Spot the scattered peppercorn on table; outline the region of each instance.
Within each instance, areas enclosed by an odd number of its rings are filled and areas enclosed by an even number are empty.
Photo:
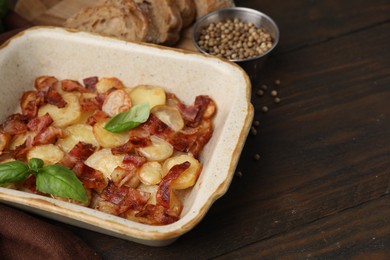
[[[390,2],[381,0],[365,1],[323,1],[312,3],[307,1],[235,0],[236,5],[256,9],[272,17],[280,29],[280,41],[252,86],[252,102],[255,108],[255,117],[231,185],[226,195],[216,201],[209,212],[196,228],[181,237],[169,247],[154,248],[52,221],[56,225],[69,229],[94,249],[105,259],[166,259],[192,258],[197,259],[221,258],[226,259],[273,259],[277,258],[308,259],[336,259],[341,258],[386,259],[390,257],[389,225],[390,213],[390,196],[389,192],[390,174],[390,111],[388,103],[390,99],[390,52],[386,51],[390,38]]]

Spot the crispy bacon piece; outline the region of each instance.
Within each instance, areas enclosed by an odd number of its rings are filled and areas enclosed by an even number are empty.
[[[80,98],[80,104],[83,111],[99,110],[103,110],[102,109],[104,102],[110,91],[105,92],[107,93],[102,93],[93,98]]]
[[[58,108],[62,108],[66,106],[67,103],[66,102],[63,98],[57,91],[58,90],[50,89],[46,92],[43,92],[43,95],[46,103],[57,106]]]
[[[117,186],[121,187],[122,185],[126,185],[131,187],[135,187],[139,184],[139,180],[137,174],[137,170],[148,160],[144,157],[133,154],[125,154],[121,167],[117,167],[111,175],[112,176],[112,180]]]
[[[137,168],[141,167],[147,160],[145,157],[132,154],[126,154],[122,162],[124,164],[126,168],[129,167],[133,166]]]
[[[86,123],[87,124],[93,126],[96,122],[104,120],[110,117],[107,114],[100,110],[96,110],[88,119]]]
[[[59,81],[55,77],[47,76],[40,76],[42,77],[38,77],[35,81],[35,87],[37,90],[37,96],[40,98],[44,97],[44,103],[46,103],[54,105],[60,108],[61,108],[65,107],[66,103],[62,96],[57,92],[56,88]]]
[[[195,141],[192,144],[187,151],[187,152],[192,153],[192,155],[196,158],[198,158],[205,145],[206,145],[211,138],[213,133],[212,123],[210,119],[205,119],[198,128]]]
[[[96,85],[98,81],[98,77],[94,76],[95,77],[91,77],[83,79],[83,82],[85,86],[88,90],[90,92],[95,92],[96,90]]]
[[[1,155],[3,150],[7,148],[9,143],[11,139],[11,135],[8,133],[1,131],[0,132],[0,155]]]
[[[2,125],[2,129],[4,132],[9,134],[12,135],[22,134],[26,132],[27,130],[27,125],[28,117],[18,113],[16,114],[10,115],[7,119]]]
[[[23,93],[23,95],[20,102],[20,106],[21,108],[22,114],[31,118],[36,117],[38,112],[38,108],[42,105],[44,104],[44,97],[40,96],[38,96],[36,91],[28,91]]]
[[[72,170],[82,182],[85,188],[90,189],[100,189],[105,187],[106,185],[106,179],[103,174],[103,173],[88,166],[81,161],[79,161],[73,166]]]
[[[214,100],[213,102],[210,97],[205,95],[199,95],[201,96],[197,96],[194,103],[194,106],[199,108],[199,110],[193,122],[188,122],[188,124],[187,125],[191,127],[195,127],[199,126],[205,114],[207,109],[211,106],[215,108]],[[214,113],[214,111],[213,111],[209,113]]]
[[[97,110],[101,110],[102,104],[103,103],[99,103],[99,101],[95,98],[80,98],[80,104],[83,111],[90,111]]]
[[[185,127],[183,130],[176,132],[169,128],[167,125],[152,114],[151,114],[146,122],[135,129],[141,129],[151,134],[156,135],[168,142],[177,150],[183,152],[191,152],[196,159],[204,147],[212,136],[213,130],[211,120],[203,118],[200,123],[199,127]]]
[[[41,76],[35,79],[35,88],[39,91],[47,92],[50,89],[55,89],[58,82],[58,79],[54,78],[56,77],[48,76]]]
[[[113,154],[122,154],[129,153],[133,152],[134,148],[145,147],[151,145],[150,132],[146,129],[142,127],[138,127],[133,129],[129,132],[129,141],[123,145],[113,148],[111,150]]]
[[[78,81],[72,80],[62,80],[61,82],[61,86],[62,90],[69,92],[77,91],[83,93],[88,92],[88,89],[81,85]]]
[[[96,148],[91,144],[86,143],[82,142],[78,142],[69,152],[70,153],[66,154],[62,162],[64,165],[70,168],[73,168],[77,162],[83,162],[90,156],[95,152]]]
[[[80,161],[84,161],[94,153],[96,149],[92,144],[85,143],[83,142],[79,142],[70,150],[69,155],[73,157],[78,159]]]
[[[29,130],[34,132],[35,134],[34,138],[28,138],[26,143],[27,147],[31,147],[35,145],[51,144],[55,142],[56,141],[58,137],[63,137],[64,133],[62,129],[57,127],[51,126],[50,125],[52,124],[53,120],[50,115],[47,113],[43,116],[34,118],[28,122],[27,126]]]
[[[64,137],[64,131],[60,128],[52,126],[50,126],[40,132],[34,137],[33,141],[32,146],[38,145],[49,144],[54,144],[58,138],[60,138]]]
[[[112,203],[112,207],[114,207],[115,211],[118,215],[125,212],[129,210],[136,210],[138,211],[143,209],[150,197],[150,193],[140,191],[136,189],[124,186],[119,187],[112,182],[109,182],[106,188],[102,191],[101,196],[101,200]],[[99,207],[96,208],[99,209]]]
[[[141,221],[143,220],[139,218],[145,218],[144,222],[148,224],[157,225],[165,225],[170,224],[177,221],[179,218],[179,216],[169,208],[166,208],[160,205],[157,205],[147,204],[144,209],[135,215],[138,219],[136,220]]]
[[[134,151],[134,147],[131,142],[128,142],[124,144],[123,145],[112,148],[111,149],[112,154],[116,155],[119,154],[123,154],[130,153]]]
[[[138,127],[138,128],[149,133],[149,135],[152,134],[157,135],[162,138],[165,139],[174,134],[174,131],[167,125],[158,118],[158,117],[151,113],[147,121]]]
[[[28,129],[35,132],[39,132],[48,127],[53,121],[53,120],[49,114],[47,112],[45,115],[40,117],[36,117],[30,120],[27,125]]]
[[[180,112],[185,122],[186,126],[195,127],[199,126],[203,118],[205,117],[209,118],[215,113],[216,107],[215,103],[209,96],[205,95],[196,96],[195,100],[194,105],[186,105],[181,102],[175,95],[171,93],[167,93],[167,104],[177,108]]]
[[[195,106],[190,106],[186,105],[179,100],[174,93],[167,93],[167,104],[177,108],[180,112],[185,122],[193,122],[195,119],[199,111],[199,107]]]
[[[129,142],[135,147],[145,147],[151,145],[150,134],[149,132],[142,128],[134,128],[136,129],[132,129],[129,133]]]
[[[187,161],[180,164],[178,164],[172,167],[167,174],[162,180],[159,185],[158,192],[157,190],[156,196],[156,200],[157,204],[162,206],[166,208],[170,208],[170,199],[171,187],[170,189],[171,182],[178,178],[182,172],[183,172],[190,167],[191,163]]]

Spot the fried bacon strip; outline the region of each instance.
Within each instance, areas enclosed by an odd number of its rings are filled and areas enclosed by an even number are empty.
[[[167,93],[167,104],[171,106],[176,107],[180,112],[185,122],[194,122],[195,118],[196,118],[199,111],[199,107],[195,106],[186,105],[183,103],[177,98],[175,94],[171,93]]]
[[[60,137],[64,137],[64,133],[62,129],[57,127],[51,126],[50,125],[52,124],[53,120],[47,112],[44,116],[38,117],[32,119],[28,122],[27,126],[29,130],[34,132],[35,134],[34,138],[29,138],[27,141],[27,147],[31,147],[35,145],[52,144]]]
[[[96,110],[88,119],[86,123],[87,124],[93,126],[96,122],[109,118],[109,116],[107,114],[100,110]]]
[[[137,170],[148,160],[144,157],[133,154],[125,154],[124,158],[122,162],[122,166],[116,168],[112,174],[111,173],[112,180],[116,185],[120,187],[126,184],[127,186],[134,187],[138,186],[139,182],[139,180],[137,176]]]
[[[183,152],[187,152],[192,153],[195,158],[197,158],[203,148],[207,143],[211,137],[213,132],[212,124],[210,119],[203,119],[198,127],[194,128],[190,127],[185,127],[183,130],[176,132],[169,128],[167,125],[152,114],[151,114],[146,122],[138,127],[150,133],[151,134],[156,135],[168,142],[177,150]]]
[[[83,142],[78,142],[65,156],[62,162],[62,164],[63,164],[69,168],[73,168],[77,162],[83,162],[90,156],[95,152],[96,148],[92,144],[88,144]]]
[[[137,220],[148,224],[157,225],[166,225],[175,222],[179,219],[179,215],[175,212],[168,208],[166,208],[160,205],[157,205],[147,204],[144,209],[136,214]]]
[[[57,85],[58,81],[58,79],[52,76],[41,76],[35,79],[35,88],[39,91],[47,92],[50,89],[55,89]]]
[[[59,107],[57,108],[62,108],[66,106],[67,103],[66,102],[63,98],[58,92],[59,91],[52,89],[50,89],[46,92],[38,92],[38,95],[42,95],[44,97],[45,103],[47,103]]]
[[[134,210],[138,211],[143,209],[150,197],[150,193],[140,191],[136,189],[125,186],[119,187],[112,182],[109,182],[106,188],[102,191],[101,196],[101,201],[97,204],[95,208],[105,212],[110,211],[111,213],[115,211],[115,216],[125,212],[129,210]],[[108,201],[111,204],[107,204]]]
[[[10,115],[6,120],[1,126],[3,132],[13,135],[22,134],[26,132],[28,128],[27,127],[28,117],[18,113],[16,114]]]
[[[37,116],[39,107],[44,104],[44,97],[40,96],[38,96],[36,91],[28,91],[23,94],[20,103],[21,110],[23,115],[30,117],[28,118],[33,118]]]
[[[55,77],[47,76],[40,76],[42,77],[38,77],[35,81],[35,87],[38,91],[37,96],[39,97],[43,97],[45,103],[51,104],[61,108],[65,107],[66,103],[62,96],[60,95],[56,89],[57,85],[59,81]]]
[[[190,162],[186,161],[181,164],[178,164],[172,167],[167,174],[162,180],[159,185],[158,192],[157,190],[156,196],[156,200],[157,204],[162,206],[166,208],[169,208],[170,204],[170,196],[171,190],[170,186],[172,182],[173,181],[179,177],[181,173],[188,169],[191,165]]]
[[[6,149],[11,139],[11,135],[7,133],[0,131],[0,155],[1,155],[3,150]]]
[[[82,142],[79,142],[70,150],[68,154],[66,154],[61,163],[71,169],[77,176],[82,182],[85,188],[90,189],[100,189],[105,187],[106,183],[106,179],[103,174],[103,173],[88,166],[83,162],[94,153],[96,149],[93,145]]]
[[[62,90],[69,92],[77,91],[78,92],[83,93],[88,92],[88,89],[81,85],[78,81],[72,80],[62,80],[61,82],[61,86]]]
[[[45,115],[40,117],[36,117],[30,120],[27,125],[28,129],[37,133],[41,132],[43,130],[49,126],[53,121],[53,120],[49,114],[47,112]]]
[[[72,170],[77,176],[83,184],[85,188],[90,189],[100,189],[105,187],[106,185],[106,179],[103,174],[103,173],[88,166],[83,162],[78,160],[72,169]]]
[[[83,79],[83,82],[85,86],[88,90],[90,92],[95,92],[96,90],[96,85],[99,80],[98,81],[98,77],[94,76],[95,77],[91,77]]]

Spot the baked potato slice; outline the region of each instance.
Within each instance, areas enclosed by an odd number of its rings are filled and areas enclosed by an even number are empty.
[[[129,131],[126,131],[118,133],[113,133],[108,131],[104,129],[105,124],[107,123],[108,119],[96,123],[93,127],[93,132],[94,134],[96,139],[100,145],[101,146],[105,148],[112,148],[125,144],[129,139]]]
[[[66,102],[66,106],[62,108],[58,108],[57,106],[49,104],[44,105],[38,109],[38,116],[43,116],[47,113],[52,117],[53,121],[52,125],[63,128],[75,123],[78,122],[81,116],[81,107],[79,101],[79,93],[64,93],[62,96]]]
[[[172,181],[171,186],[172,189],[177,189],[179,190],[188,188],[193,186],[198,178],[200,174],[202,167],[199,161],[192,156],[185,154],[172,157],[166,160],[163,165],[163,177],[168,173],[171,168],[175,165],[183,163],[187,161],[191,164],[189,168],[180,174],[178,178]]]
[[[162,166],[159,162],[155,161],[149,161],[142,165],[138,172],[138,177],[143,184],[148,185],[155,185],[159,183],[162,179]]]
[[[133,88],[130,93],[130,97],[133,104],[134,105],[136,105],[142,103],[147,103],[151,106],[149,107],[152,108],[158,105],[164,105],[166,102],[166,94],[164,88],[148,85],[140,85]]]
[[[124,155],[113,155],[111,151],[111,149],[105,148],[104,148],[92,154],[85,162],[86,165],[96,170],[98,170],[102,172],[107,179],[111,179],[111,175],[112,173],[117,167],[122,165],[122,162],[124,158]]]
[[[76,124],[70,126],[65,129],[66,137],[58,140],[56,144],[60,147],[66,152],[68,153],[78,142],[82,142],[90,144],[96,147],[99,147],[99,144],[94,135],[92,126],[85,124]]]
[[[61,148],[56,145],[52,144],[48,144],[44,145],[41,145],[32,147],[28,152],[27,155],[27,159],[28,161],[33,158],[35,158],[42,159],[45,165],[48,165],[55,164],[61,161],[65,155]]]
[[[151,141],[151,145],[144,147],[136,148],[139,154],[140,154],[148,159],[148,161],[163,161],[168,158],[172,155],[174,150],[171,144],[164,140],[156,136],[152,135],[153,136],[150,136]]]
[[[151,114],[152,113],[158,118],[172,129],[172,130],[177,131],[182,130],[185,125],[184,121],[179,111],[179,110],[174,107],[165,105],[156,105],[158,106],[154,106],[151,110]]]
[[[125,88],[124,87],[123,83],[117,78],[113,77],[106,78],[108,77],[103,77],[105,78],[101,78],[96,84],[96,91],[99,93],[104,93],[113,88],[121,89]]]

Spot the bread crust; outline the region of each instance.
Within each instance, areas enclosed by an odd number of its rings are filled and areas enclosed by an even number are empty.
[[[176,0],[176,3],[179,9],[183,23],[183,28],[185,28],[192,24],[196,16],[196,9],[195,5],[194,0]]]
[[[192,24],[193,20],[215,10],[234,6],[234,0],[105,0],[93,7],[85,8],[65,21],[64,25],[65,27],[112,36],[123,38],[128,40],[139,41],[167,45],[174,45],[179,41],[181,30],[186,27]]]
[[[219,9],[231,7],[235,6],[235,4],[233,0],[194,0],[194,1],[196,8],[196,15],[197,19],[205,15],[206,14]]]
[[[149,18],[149,23],[150,27],[146,37],[146,41],[152,43],[168,45],[173,45],[179,40],[182,27],[182,20],[178,6],[176,4],[176,0],[136,0],[136,2],[147,15]]]
[[[114,36],[136,41],[144,41],[148,31],[149,23],[148,18],[142,10],[135,4],[133,0],[107,0],[95,6],[83,9],[65,21],[64,25],[65,27],[77,29],[83,31],[87,31],[109,36]]]

